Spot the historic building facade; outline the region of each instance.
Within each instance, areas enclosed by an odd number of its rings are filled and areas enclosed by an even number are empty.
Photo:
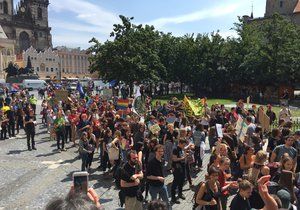
[[[14,6],[13,0],[0,0],[0,25],[2,25],[4,31],[7,35],[8,39],[15,40],[15,49],[17,54],[21,53],[25,50],[32,46],[39,51],[52,47],[52,38],[50,33],[51,29],[48,24],[48,10],[49,0],[21,0],[17,7],[14,11],[13,4]]]
[[[49,48],[43,51],[38,51],[32,47],[31,47],[22,53],[23,66],[26,66],[29,57],[31,61],[32,66],[35,74],[36,72],[42,80],[43,79],[78,78],[90,77],[88,56],[85,50],[80,50],[80,48],[74,48],[58,47],[53,49]]]
[[[290,20],[298,25],[300,25],[300,0],[267,0],[266,6],[266,10],[265,17],[267,18],[271,16],[276,13],[280,14],[290,19],[292,19]]]
[[[80,78],[89,77],[91,76],[89,72],[89,64],[90,66],[89,59],[88,61],[89,56],[86,51],[87,50],[82,50],[79,48],[69,48],[60,46],[55,48],[54,51],[56,51],[60,59],[60,63],[61,73],[62,78],[66,77],[67,78],[73,78],[77,77]]]
[[[16,59],[14,48],[15,43],[14,40],[12,40],[8,39],[1,26],[0,24],[0,78],[3,79],[5,78],[5,74],[7,74],[3,71],[8,67],[8,65],[10,62],[15,63]]]
[[[60,76],[60,60],[58,54],[50,48],[47,49],[43,51],[38,52],[37,50],[32,47],[31,47],[24,51],[23,54],[23,58],[24,66],[26,66],[29,57],[31,61],[32,67],[35,73],[39,75],[40,79],[58,79]]]

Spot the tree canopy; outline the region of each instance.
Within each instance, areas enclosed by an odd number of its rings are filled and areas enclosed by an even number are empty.
[[[136,25],[132,23],[133,19],[121,16],[121,24],[115,24],[111,34],[112,40],[101,43],[94,38],[89,42],[93,45],[89,48],[91,55],[90,59],[91,63],[90,72],[98,72],[100,77],[107,81],[113,80],[122,81],[130,85],[135,81],[156,83],[161,82],[179,82],[187,84],[195,91],[208,90],[216,92],[222,92],[230,84],[268,85],[291,84],[299,82],[300,74],[300,50],[299,27],[280,15],[276,14],[268,19],[250,21],[240,18],[234,25],[234,30],[238,33],[238,38],[224,38],[217,32],[206,34],[187,34],[178,38],[169,33],[165,33],[155,30],[154,26],[146,25]]]

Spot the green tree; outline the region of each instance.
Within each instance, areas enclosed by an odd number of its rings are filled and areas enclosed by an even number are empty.
[[[153,26],[145,25],[146,26],[132,24],[131,22],[134,18],[128,18],[123,16],[119,16],[122,22],[121,24],[115,24],[111,36],[115,39],[112,41],[107,41],[103,44],[94,38],[90,42],[94,44],[89,49],[92,55],[90,59],[91,63],[91,67],[90,68],[91,72],[98,72],[100,77],[107,81],[116,79],[116,80],[125,82],[127,84],[132,85],[134,81],[143,82],[154,82],[160,80],[160,75],[164,75],[165,69],[159,57],[159,44],[160,34]]]

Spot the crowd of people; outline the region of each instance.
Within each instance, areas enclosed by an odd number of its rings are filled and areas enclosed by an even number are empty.
[[[160,199],[159,209],[171,209],[173,204],[177,204],[186,199],[183,190],[186,181],[194,192],[194,209],[216,209],[220,210],[231,209],[293,209],[299,208],[300,190],[299,162],[300,158],[300,131],[292,132],[291,112],[287,107],[283,107],[277,117],[270,104],[266,108],[253,106],[248,110],[241,99],[234,107],[230,108],[217,104],[208,107],[207,100],[203,100],[203,116],[187,116],[182,102],[175,98],[162,105],[159,101],[153,104],[145,103],[147,111],[143,116],[137,114],[130,99],[127,108],[120,110],[116,110],[118,97],[104,98],[101,94],[69,92],[67,97],[61,101],[56,100],[56,94],[55,87],[49,86],[46,91],[46,95],[39,95],[43,99],[40,113],[36,113],[37,99],[24,90],[0,98],[1,110],[1,139],[13,138],[18,134],[20,129],[24,128],[26,133],[28,150],[36,150],[35,141],[35,134],[36,116],[40,114],[42,119],[42,123],[46,126],[51,140],[57,141],[57,152],[66,152],[66,142],[77,148],[82,161],[81,170],[91,172],[91,167],[96,168],[102,172],[104,177],[115,179],[115,185],[120,190],[119,197],[121,205],[125,204],[125,209],[132,210],[140,210],[147,201]],[[279,124],[269,131],[264,129],[260,123],[260,109],[268,116],[271,124],[278,120]],[[238,119],[242,119],[246,126],[246,133],[237,130]],[[199,183],[193,181],[195,176],[203,172],[207,173],[206,178]],[[210,151],[209,165],[203,165],[203,159],[206,151]],[[170,187],[166,183],[167,174],[173,174],[173,180]],[[228,199],[231,195],[235,197],[229,203]],[[156,204],[151,204],[152,210]],[[149,101],[148,96],[144,101]]]

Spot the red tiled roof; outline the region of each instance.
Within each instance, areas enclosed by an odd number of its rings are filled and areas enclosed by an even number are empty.
[[[298,0],[298,1],[294,9],[293,13],[300,13],[300,0]]]

